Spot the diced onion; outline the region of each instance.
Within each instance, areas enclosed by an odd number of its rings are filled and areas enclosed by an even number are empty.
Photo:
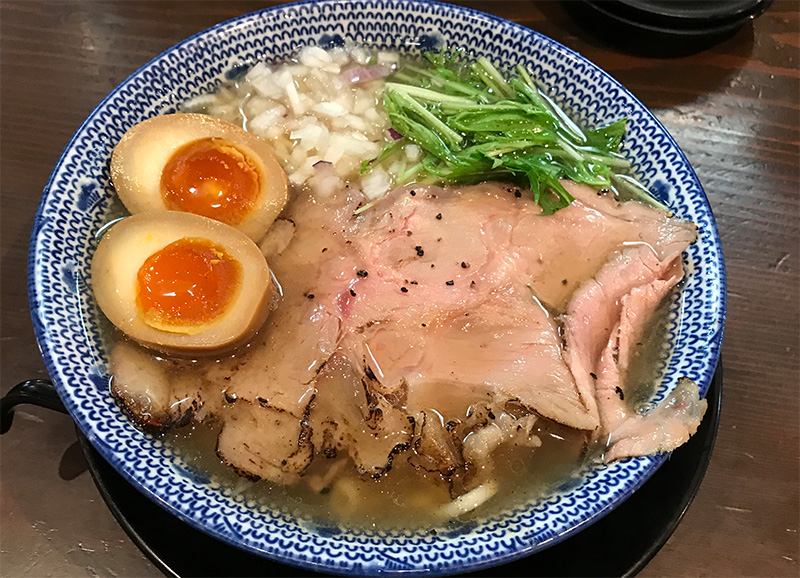
[[[367,200],[377,199],[393,187],[397,173],[409,164],[405,161],[393,164],[388,171],[381,168],[361,176],[359,169],[364,160],[376,158],[386,143],[393,139],[387,132],[390,124],[382,104],[384,78],[398,65],[399,55],[389,51],[375,52],[360,46],[349,45],[325,50],[318,46],[306,46],[299,51],[294,61],[279,65],[258,62],[235,82],[222,85],[214,94],[195,97],[185,106],[240,124],[258,137],[268,139],[293,184],[307,187],[320,198],[328,197],[348,185],[350,191],[362,191]]]

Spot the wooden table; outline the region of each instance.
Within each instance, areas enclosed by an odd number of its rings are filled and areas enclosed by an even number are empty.
[[[798,530],[799,401],[800,302],[798,273],[800,76],[800,10],[796,1],[777,0],[764,15],[719,45],[689,56],[660,59],[621,54],[576,24],[561,2],[489,1],[463,3],[520,22],[576,50],[615,76],[657,114],[683,148],[705,187],[719,225],[727,263],[729,308],[723,351],[725,370],[722,416],[716,449],[700,492],[672,538],[641,574],[649,576],[798,576],[800,552]],[[60,153],[82,121],[109,91],[145,62],[183,38],[223,20],[261,8],[269,2],[134,2],[5,0],[0,4],[2,76],[2,230],[2,394],[21,379],[46,376],[33,334],[26,298],[26,261],[30,231],[39,196]],[[70,418],[27,406],[18,410],[15,425],[2,439],[0,482],[0,573],[6,576],[138,576],[159,574],[114,521],[88,475]]]

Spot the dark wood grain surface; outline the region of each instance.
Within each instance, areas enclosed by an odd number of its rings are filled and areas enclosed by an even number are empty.
[[[800,294],[798,272],[800,209],[800,8],[797,1],[776,0],[764,15],[719,44],[695,54],[666,58],[637,56],[617,50],[574,21],[571,6],[556,2],[480,1],[462,3],[519,22],[580,52],[617,78],[655,112],[682,147],[705,187],[720,229],[727,266],[729,307],[723,350],[725,368],[722,416],[716,449],[702,487],[677,531],[643,572],[645,576],[799,576],[799,503]],[[181,39],[221,21],[267,6],[269,2],[113,2],[91,1],[51,2],[3,0],[0,4],[0,149],[2,269],[1,394],[22,379],[46,376],[30,322],[26,291],[26,260],[33,215],[49,175],[72,134],[106,94],[140,66]],[[0,573],[4,576],[138,576],[159,574],[112,519],[85,469],[70,418],[28,406],[19,410],[12,430],[0,439]]]

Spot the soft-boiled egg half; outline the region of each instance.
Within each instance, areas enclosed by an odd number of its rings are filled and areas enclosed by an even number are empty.
[[[204,114],[171,114],[145,120],[128,130],[114,149],[111,162],[111,177],[119,197],[131,213],[161,210],[185,211],[217,220],[237,228],[256,241],[260,240],[286,203],[288,184],[286,176],[269,144],[231,123]]]
[[[212,353],[231,348],[249,338],[260,328],[268,314],[271,295],[271,277],[267,262],[256,244],[242,232],[230,226],[199,215],[172,211],[133,214],[113,225],[100,241],[92,261],[91,273],[94,292],[98,305],[111,322],[129,336],[142,344],[170,353]]]

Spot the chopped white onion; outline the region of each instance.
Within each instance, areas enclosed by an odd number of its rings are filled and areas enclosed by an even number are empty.
[[[319,102],[312,107],[312,110],[326,116],[333,117],[340,117],[345,115],[349,112],[343,105],[337,102]]]
[[[254,117],[247,122],[246,129],[257,134],[266,132],[271,126],[281,126],[283,123],[283,118],[286,114],[287,110],[285,106],[279,104],[273,108],[268,109]]]
[[[419,146],[415,144],[408,144],[404,146],[405,152],[407,159],[415,162],[418,161],[421,155],[421,150]]]
[[[382,196],[389,191],[392,181],[389,174],[379,166],[366,175],[362,178],[362,191],[368,200],[373,200]]]
[[[361,46],[347,45],[326,50],[315,45],[301,48],[294,61],[279,65],[257,62],[237,81],[222,85],[214,94],[195,97],[184,108],[208,113],[241,125],[260,138],[268,139],[292,183],[306,186],[320,198],[329,196],[349,185],[350,190],[361,190],[371,200],[392,189],[397,172],[405,169],[407,162],[395,163],[388,171],[382,168],[361,176],[358,170],[364,160],[376,158],[387,141],[387,130],[390,124],[382,105],[383,77],[396,66],[400,55],[387,51],[375,52]],[[358,82],[345,82],[343,70],[360,72]],[[330,166],[313,166],[320,161],[330,162]]]

